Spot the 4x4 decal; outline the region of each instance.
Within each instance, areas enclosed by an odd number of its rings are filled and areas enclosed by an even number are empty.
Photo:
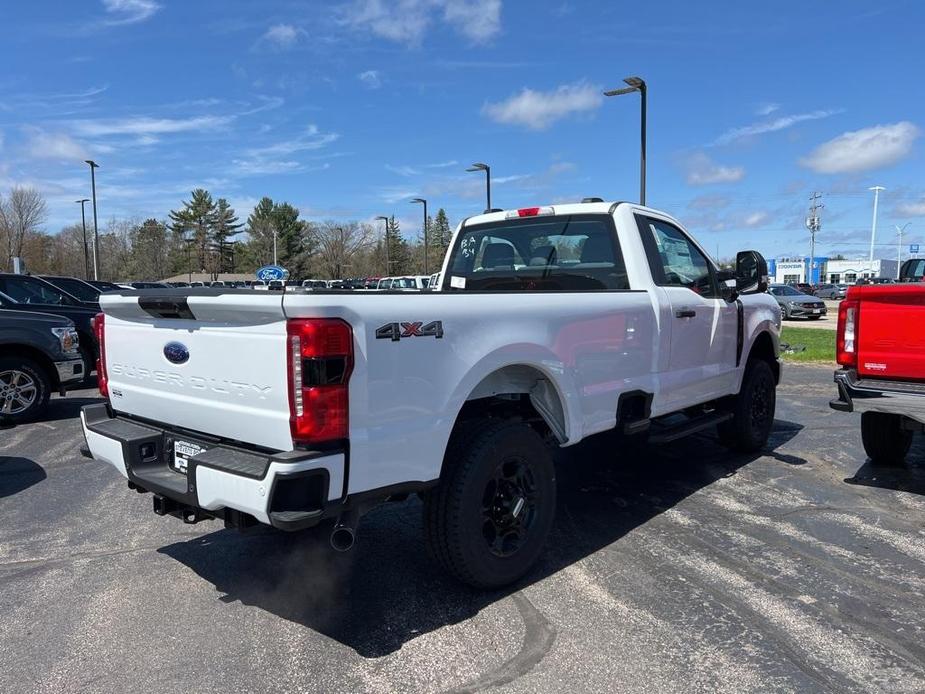
[[[393,341],[398,341],[403,338],[414,337],[433,337],[439,339],[443,337],[443,330],[442,321],[432,321],[428,323],[418,322],[395,322],[386,324],[376,329],[376,339],[390,339]]]

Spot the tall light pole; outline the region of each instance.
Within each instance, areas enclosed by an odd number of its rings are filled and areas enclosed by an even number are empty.
[[[640,126],[641,145],[640,156],[640,205],[646,205],[646,158],[647,136],[647,86],[645,81],[636,75],[623,80],[629,87],[602,92],[608,97],[626,94],[639,91],[641,97]]]
[[[899,280],[900,278],[901,254],[902,243],[902,239],[904,231],[912,222],[908,222],[901,227],[898,225],[894,225],[897,231],[898,235],[898,242],[897,249],[898,253],[897,258],[897,268],[896,279]]]
[[[868,189],[874,192],[874,198],[872,224],[870,248],[869,256],[870,272],[872,273],[873,256],[877,222],[879,192],[886,189],[881,186],[875,186]]]
[[[75,202],[81,205],[82,228],[83,246],[83,251],[85,263],[85,278],[89,280],[90,272],[89,265],[88,246],[85,213],[85,203],[89,201],[89,199],[83,199],[75,201]]]
[[[487,199],[485,212],[489,212],[492,208],[491,203],[490,166],[484,163],[478,162],[480,163],[475,163],[465,170],[468,172],[484,171],[486,175],[486,193]]]
[[[389,218],[386,216],[377,216],[375,220],[383,220],[385,225],[385,235],[384,233],[386,252],[386,276],[390,276],[391,268],[389,228]]]
[[[94,248],[93,262],[94,270],[94,280],[99,280],[99,241],[97,219],[97,205],[95,187],[95,169],[100,166],[93,160],[84,160],[90,166],[91,176],[92,202],[93,212]]]
[[[423,204],[423,211],[424,215],[423,228],[424,252],[424,274],[429,276],[428,267],[428,227],[427,200],[422,198],[414,198],[409,202],[416,204]]]

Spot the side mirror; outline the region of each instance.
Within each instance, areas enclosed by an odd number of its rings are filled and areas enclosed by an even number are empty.
[[[768,272],[767,263],[763,256],[756,251],[740,251],[736,257],[736,269],[735,273],[736,287],[740,294],[751,294],[768,292]]]

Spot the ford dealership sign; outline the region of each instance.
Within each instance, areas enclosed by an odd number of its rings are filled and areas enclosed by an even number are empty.
[[[256,275],[257,279],[267,282],[274,280],[283,280],[287,278],[289,274],[289,271],[280,266],[274,265],[266,265],[256,270]]]

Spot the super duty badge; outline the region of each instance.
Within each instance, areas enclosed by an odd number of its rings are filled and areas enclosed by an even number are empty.
[[[433,337],[439,339],[443,337],[443,330],[442,321],[432,321],[425,324],[422,322],[395,322],[386,324],[376,329],[376,339],[390,339],[393,341],[398,341],[403,338],[416,337]]]

